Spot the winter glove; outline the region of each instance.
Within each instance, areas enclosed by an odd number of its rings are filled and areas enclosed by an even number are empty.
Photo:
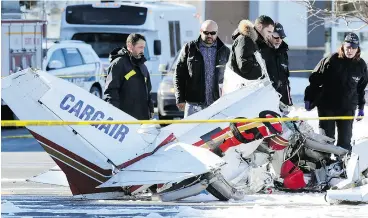
[[[364,110],[363,109],[359,109],[357,117],[358,116],[359,117],[363,117],[364,115]],[[359,121],[363,119],[362,118],[358,118],[355,120]]]
[[[307,111],[311,111],[312,110],[310,101],[305,101],[305,108]]]

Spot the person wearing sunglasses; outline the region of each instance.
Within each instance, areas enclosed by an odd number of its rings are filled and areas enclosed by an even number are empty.
[[[317,107],[319,117],[346,116],[354,116],[357,109],[358,121],[364,116],[365,94],[365,89],[368,83],[368,79],[367,66],[364,60],[360,57],[361,53],[358,36],[354,33],[348,33],[338,51],[322,59],[315,68],[309,78],[310,85],[306,87],[304,99],[305,103],[305,109],[309,111]],[[354,120],[319,120],[320,131],[330,138],[335,138],[335,128],[337,125],[338,136],[337,145],[349,150],[351,150],[351,143],[353,123]]]
[[[280,93],[281,97],[280,101],[281,101],[280,109],[287,115],[289,111],[289,106],[293,105],[290,93],[289,70],[288,52],[288,46],[283,39],[286,37],[283,26],[276,21],[274,31],[271,36],[270,41],[272,45],[270,52],[270,56],[267,63],[266,62],[267,67],[267,71],[272,82],[274,87],[278,93]]]
[[[218,27],[217,23],[211,20],[205,20],[201,26],[200,32],[200,36],[195,40],[185,44],[183,50],[182,55],[179,60],[175,71],[174,80],[174,86],[177,106],[180,110],[184,110],[184,118],[207,107],[217,100],[220,96],[220,87],[223,81],[224,73],[224,66],[228,61],[230,50],[218,37]]]

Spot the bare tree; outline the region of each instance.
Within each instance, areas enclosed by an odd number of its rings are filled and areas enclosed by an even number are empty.
[[[368,26],[368,0],[346,0],[348,1],[334,0],[326,1],[323,8],[320,4],[317,4],[318,1],[314,0],[291,0],[297,3],[302,4],[307,8],[307,18],[314,20],[310,25],[312,26],[311,31],[317,27],[324,24],[328,22],[332,23],[336,23],[340,21],[345,22],[346,26],[354,30],[358,30]],[[350,24],[357,20],[364,22],[360,27],[351,28]]]

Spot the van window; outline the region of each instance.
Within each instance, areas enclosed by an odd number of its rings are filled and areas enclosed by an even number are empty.
[[[175,57],[177,53],[181,48],[180,27],[180,22],[178,21],[169,21],[169,25],[170,41],[170,47],[171,57]]]
[[[76,66],[83,65],[83,60],[80,53],[79,52],[76,48],[65,48],[64,51],[67,67],[71,67]]]
[[[65,68],[66,65],[64,55],[62,51],[62,49],[58,49],[54,51],[49,61],[49,63],[54,60],[60,61],[62,64],[62,68]]]
[[[107,8],[101,7],[93,7],[93,5],[71,5],[66,7],[66,22],[70,24],[96,25],[142,25],[145,23],[148,11],[146,7],[140,7],[136,5],[132,6],[125,5],[121,5],[120,7]]]
[[[108,58],[111,51],[116,48],[120,48],[124,46],[126,46],[126,40],[129,35],[130,34],[116,33],[77,33],[73,35],[72,40],[79,40],[83,41],[92,46],[92,47],[96,53],[100,58]],[[147,60],[149,60],[149,58],[148,47],[146,43],[146,49],[145,47],[144,55]]]

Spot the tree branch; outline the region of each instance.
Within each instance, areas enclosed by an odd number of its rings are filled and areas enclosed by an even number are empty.
[[[309,24],[312,28],[312,29],[309,33],[319,26],[323,25],[326,23],[330,23],[337,24],[341,20],[345,22],[345,25],[353,31],[355,30],[359,30],[367,26],[368,26],[368,0],[348,0],[344,1],[338,0],[334,1],[334,10],[331,8],[320,8],[316,6],[316,0],[290,0],[295,3],[302,4],[307,10],[307,15],[305,19],[308,20],[312,19],[314,21]],[[350,28],[350,24],[355,20],[363,21],[364,24],[357,28]]]

